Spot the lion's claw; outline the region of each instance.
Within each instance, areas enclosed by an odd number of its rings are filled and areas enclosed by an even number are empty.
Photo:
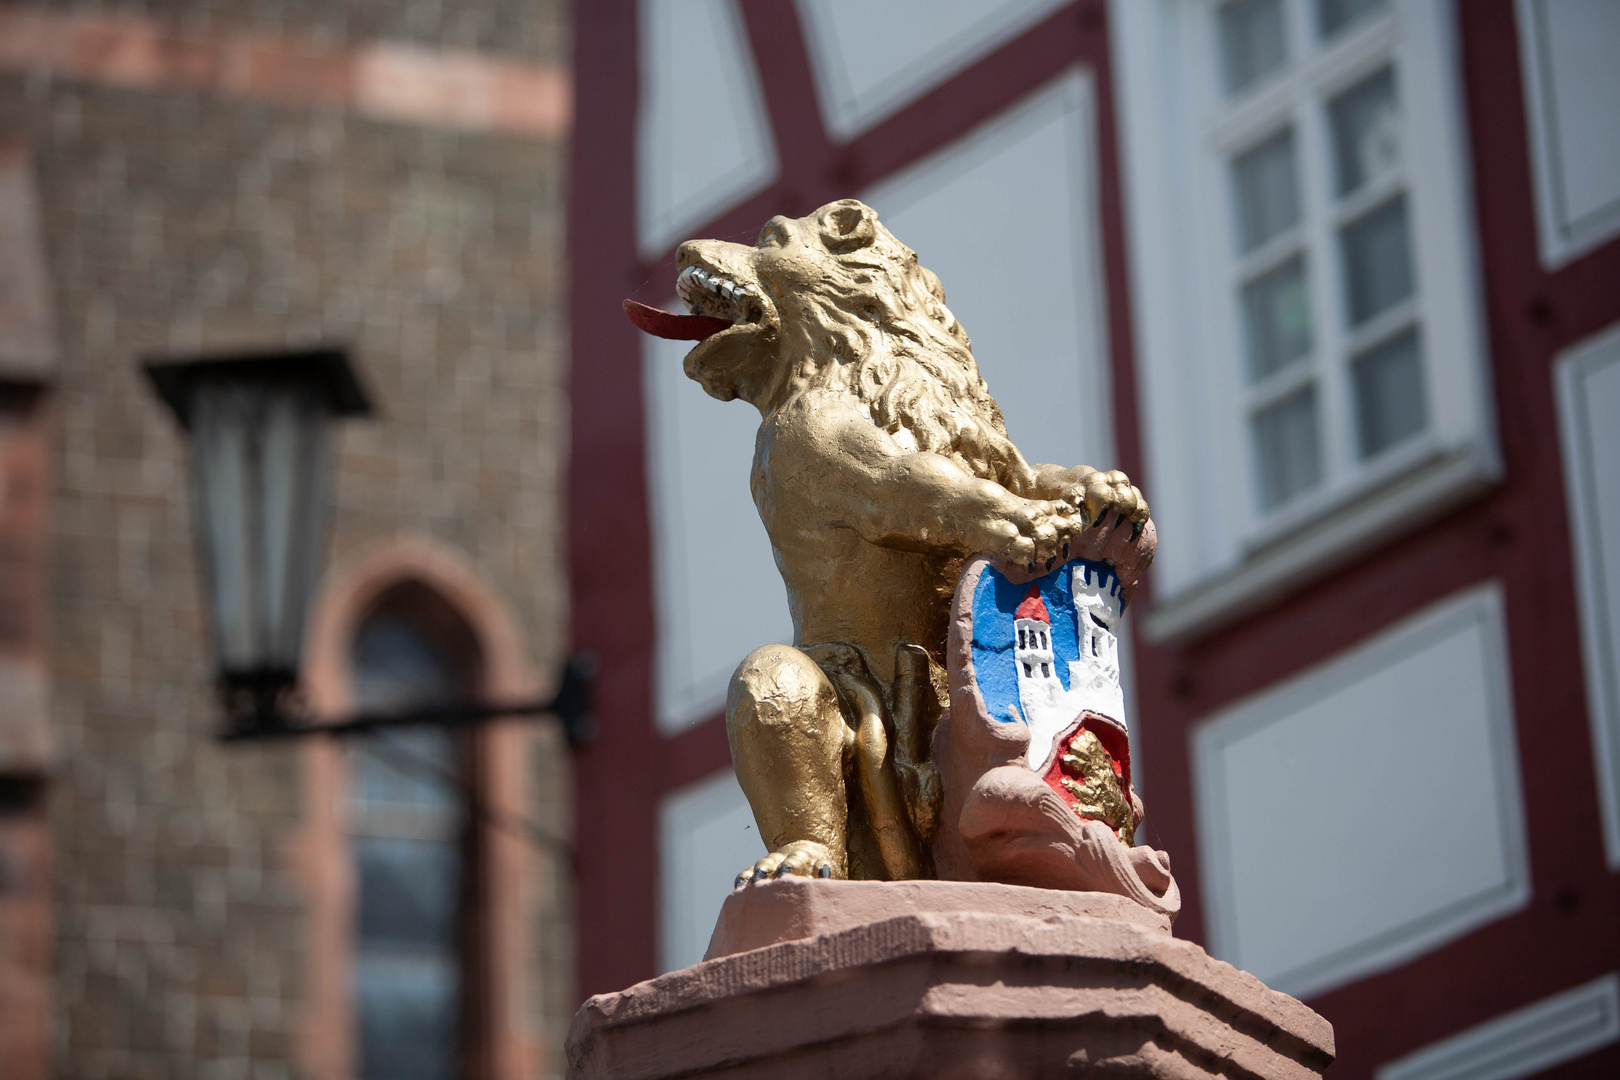
[[[741,888],[763,881],[793,876],[814,877],[826,879],[842,875],[837,868],[832,854],[824,845],[811,841],[792,841],[776,851],[771,852],[737,875],[733,889]]]

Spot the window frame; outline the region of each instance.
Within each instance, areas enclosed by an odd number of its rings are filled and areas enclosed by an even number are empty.
[[[1396,529],[1414,525],[1476,495],[1499,477],[1472,210],[1471,177],[1453,14],[1446,0],[1396,0],[1388,10],[1344,27],[1318,46],[1310,0],[1283,0],[1289,61],[1228,98],[1220,74],[1218,0],[1112,1],[1111,20],[1124,141],[1132,303],[1143,392],[1146,487],[1164,536],[1144,631],[1151,641],[1189,640],[1352,558]],[[1269,513],[1259,509],[1240,285],[1264,272],[1241,273],[1231,162],[1285,128],[1292,129],[1301,215],[1292,247],[1277,237],[1255,250],[1279,268],[1297,253],[1305,259],[1313,341],[1308,359],[1271,374],[1316,385],[1322,481]],[[1428,413],[1426,430],[1359,461],[1353,404],[1352,359],[1418,325]],[[1415,295],[1353,329],[1346,325],[1338,226],[1385,206],[1399,192],[1405,198]],[[1402,161],[1396,176],[1341,199],[1336,195],[1330,102],[1387,67],[1393,68],[1402,125]]]

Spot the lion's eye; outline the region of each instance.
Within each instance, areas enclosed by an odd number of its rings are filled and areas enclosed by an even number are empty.
[[[786,244],[787,238],[785,229],[779,225],[767,225],[762,231],[756,243],[756,247],[764,247],[770,245],[782,246]]]

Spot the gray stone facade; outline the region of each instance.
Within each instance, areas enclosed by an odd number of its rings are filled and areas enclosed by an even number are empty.
[[[342,424],[334,462],[332,560],[401,532],[428,537],[460,553],[517,618],[538,671],[550,676],[567,652],[560,485],[566,434],[562,141],[381,122],[332,106],[303,107],[221,96],[181,86],[118,87],[115,80],[0,73],[0,134],[26,142],[32,157],[59,350],[43,398],[50,471],[43,650],[51,700],[47,798],[52,854],[51,1073],[57,1077],[274,1080],[297,1075],[305,1010],[308,890],[288,854],[306,806],[301,746],[221,744],[190,518],[184,439],[141,375],[139,361],[333,341],[347,345],[377,409],[375,417]],[[524,61],[566,63],[566,19],[559,3],[364,3],[147,3],[139,17],[201,35],[237,28],[347,45],[388,38],[424,47],[493,50]],[[555,851],[536,854],[528,883],[532,981],[527,993],[539,1075],[561,1070],[561,1039],[574,1006],[567,864]],[[529,817],[552,833],[567,835],[567,747],[541,724],[533,737]]]

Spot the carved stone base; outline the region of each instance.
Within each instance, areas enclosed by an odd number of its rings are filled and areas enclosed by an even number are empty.
[[[1115,896],[956,882],[834,882],[793,879],[751,886],[727,899],[707,961],[585,1002],[574,1019],[568,1042],[570,1077],[625,1080],[704,1076],[857,1079],[872,1077],[990,1078],[1013,1077],[1307,1078],[1319,1076],[1333,1060],[1332,1027],[1304,1005],[1170,934],[1150,913],[1117,908]]]

